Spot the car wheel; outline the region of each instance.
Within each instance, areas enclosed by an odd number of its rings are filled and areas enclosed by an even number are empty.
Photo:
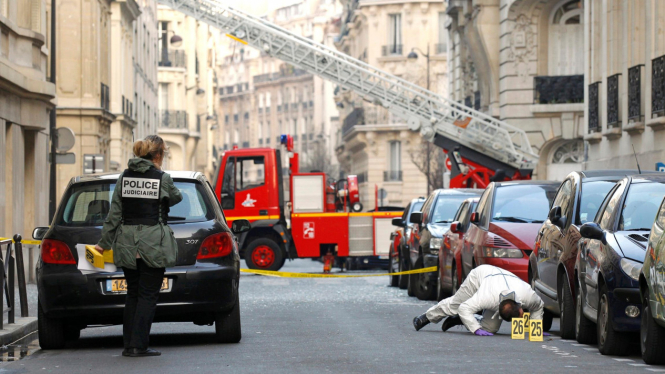
[[[397,275],[392,275],[393,271],[395,265],[399,268],[398,260],[399,259],[391,255],[390,258],[389,272],[391,275],[389,275],[389,286],[392,287],[397,287],[399,282],[399,276]]]
[[[77,328],[79,327],[73,327],[69,326],[65,328],[64,332],[66,341],[75,341],[79,339],[81,334],[81,329]]]
[[[653,365],[660,365],[665,364],[665,355],[662,354],[665,352],[665,328],[657,324],[651,312],[648,296],[644,300],[641,320],[640,337],[640,345],[642,357],[646,364]],[[648,293],[647,289],[644,293]]]
[[[245,259],[247,266],[251,269],[270,270],[274,271],[278,270],[283,266],[285,259],[281,250],[277,244],[273,240],[262,238],[251,241],[245,251]]]
[[[420,273],[418,274],[413,274],[417,277],[416,280],[416,284],[415,291],[416,297],[420,300],[431,300],[435,299],[436,294],[435,293],[436,289],[434,284],[431,283],[428,277],[429,273]],[[423,262],[422,258],[419,258],[416,264],[417,269],[423,268]]]
[[[545,310],[543,314],[543,331],[548,333],[551,329],[554,317],[552,313],[546,310]]]
[[[560,313],[560,330],[561,338],[566,339],[573,339],[575,336],[575,306],[573,297],[569,285],[568,278],[564,273],[562,276],[560,292],[558,296]]]
[[[609,301],[607,286],[603,285],[600,290],[600,298],[598,307],[597,330],[598,348],[601,354],[606,355],[627,355],[629,352],[626,341],[625,335],[615,331],[612,325],[612,310]]]
[[[45,350],[52,349],[60,349],[64,348],[66,340],[65,335],[65,330],[63,322],[61,319],[47,317],[44,312],[40,302],[38,300],[38,334],[40,347]]]
[[[583,312],[583,306],[584,302],[581,291],[578,286],[576,289],[577,297],[576,295],[575,329],[575,337],[579,344],[595,344],[597,338],[596,329],[596,325],[585,316]]]
[[[241,329],[240,306],[238,292],[236,289],[236,301],[234,306],[230,311],[219,313],[215,316],[215,330],[218,343],[238,343],[241,339]]]
[[[409,276],[400,274],[398,277],[398,287],[401,289],[407,289],[408,285]],[[405,261],[406,260],[404,260],[400,258],[399,261],[399,272],[408,271],[408,267]]]

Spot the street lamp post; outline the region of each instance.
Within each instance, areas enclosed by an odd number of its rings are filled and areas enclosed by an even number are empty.
[[[426,59],[427,72],[426,83],[426,87],[429,92],[430,88],[430,47],[428,42],[427,49],[427,53],[423,53],[420,49],[416,47],[412,49],[406,58],[413,60],[417,60],[418,55],[415,51],[420,52]],[[430,160],[431,146],[430,142],[427,142],[427,153],[426,160],[427,164],[426,168],[427,178],[427,195],[429,195],[431,191],[430,184]]]

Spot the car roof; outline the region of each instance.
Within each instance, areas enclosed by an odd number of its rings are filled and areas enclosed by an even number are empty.
[[[617,181],[627,176],[632,175],[639,174],[639,171],[636,169],[616,169],[614,170],[591,170],[579,171],[575,172],[583,179],[583,182],[594,180]],[[651,175],[661,173],[657,171],[644,171],[643,173]]]
[[[109,172],[107,173],[92,174],[77,176],[72,178],[71,183],[78,183],[96,181],[105,181],[103,180],[116,181],[121,173],[117,172]],[[204,175],[200,172],[192,171],[174,171],[168,170],[164,172],[167,173],[174,179],[188,179],[195,180]]]
[[[517,181],[513,181],[495,182],[495,186],[499,187],[517,185],[534,185],[547,186],[554,185],[558,186],[562,183],[558,181],[542,180],[519,180]]]
[[[631,180],[631,184],[638,183],[646,183],[650,182],[665,183],[665,173],[656,173],[652,174],[640,174],[629,176]]]
[[[434,192],[438,195],[480,195],[485,190],[481,189],[459,188],[450,188],[446,189],[438,189]]]

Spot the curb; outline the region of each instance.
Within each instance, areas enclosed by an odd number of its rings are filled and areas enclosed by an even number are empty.
[[[38,322],[36,317],[16,317],[16,323],[12,324],[4,324],[4,329],[0,330],[0,346],[4,346],[12,343],[24,337],[25,336],[38,330]]]

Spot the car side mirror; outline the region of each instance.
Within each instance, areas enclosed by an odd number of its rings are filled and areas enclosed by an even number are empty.
[[[49,227],[38,227],[34,229],[32,235],[33,239],[38,240],[42,240],[49,229]]]
[[[412,212],[410,216],[410,221],[411,223],[420,224],[422,223],[423,216],[422,212]]]
[[[392,225],[398,227],[404,227],[405,225],[401,218],[399,217],[397,218],[393,218],[392,221]]]
[[[450,230],[452,233],[459,233],[460,225],[461,224],[457,221],[451,223]]]
[[[557,225],[555,226],[563,227],[562,212],[561,207],[559,206],[553,206],[548,214],[548,218],[552,224]]]
[[[233,221],[231,229],[233,233],[238,234],[246,232],[250,230],[251,229],[251,225],[249,221],[245,219],[239,219]]]
[[[583,238],[599,240],[604,244],[607,244],[606,239],[605,232],[597,223],[593,222],[589,222],[582,225],[580,229],[580,234]]]
[[[478,212],[474,212],[471,214],[470,221],[472,223],[478,223],[480,219],[479,214]]]

